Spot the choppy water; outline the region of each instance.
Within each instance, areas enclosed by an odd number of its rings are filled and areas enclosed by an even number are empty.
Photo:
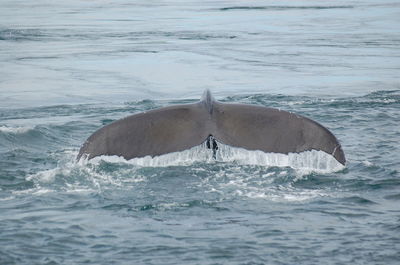
[[[0,0],[0,264],[350,264],[397,264],[400,259],[400,144],[400,4],[395,1],[194,1],[76,1],[58,2],[41,0],[33,2]],[[127,115],[162,106],[196,101],[205,88],[210,88],[219,100],[263,105],[295,112],[316,120],[330,129],[342,143],[348,162],[345,168],[330,167],[320,171],[315,167],[318,155],[305,157],[302,165],[271,156],[262,163],[256,158],[234,153],[235,159],[214,161],[198,151],[164,160],[125,161],[114,158],[104,158],[77,164],[75,158],[82,142],[99,127]]]

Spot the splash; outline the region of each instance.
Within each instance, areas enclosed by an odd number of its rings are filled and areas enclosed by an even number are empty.
[[[218,143],[219,148],[214,159],[212,150],[208,149],[206,143],[204,143],[187,150],[154,157],[148,156],[129,160],[116,156],[101,156],[89,160],[83,159],[76,161],[77,150],[64,150],[55,168],[42,170],[27,176],[25,180],[34,182],[34,189],[13,192],[13,196],[23,193],[40,195],[46,193],[58,192],[75,193],[101,193],[105,191],[119,189],[123,190],[136,189],[155,178],[162,178],[166,175],[175,175],[180,172],[185,175],[194,176],[196,180],[200,181],[201,185],[207,192],[216,193],[223,197],[230,196],[244,196],[250,198],[264,198],[274,201],[304,201],[325,195],[319,191],[306,191],[292,187],[291,183],[313,172],[325,174],[341,170],[345,168],[330,155],[321,151],[309,151],[296,154],[287,154],[267,153],[260,151],[251,151]],[[174,166],[184,166],[178,169]],[[276,181],[281,183],[276,187]]]
[[[181,165],[189,165],[197,162],[216,163],[214,162],[229,163],[235,163],[241,165],[256,165],[268,167],[290,167],[296,170],[302,171],[307,173],[311,172],[326,173],[336,172],[344,169],[344,166],[337,161],[333,156],[322,151],[315,150],[298,153],[281,154],[277,153],[268,153],[258,150],[252,151],[223,144],[218,141],[218,150],[214,160],[212,151],[208,149],[205,143],[187,150],[167,154],[153,157],[149,156],[127,160],[122,157],[114,156],[99,156],[89,161],[82,159],[78,162],[82,164],[91,163],[98,163],[102,161],[113,163],[127,163],[138,166],[145,167],[161,167]]]
[[[56,168],[41,170],[32,174],[27,175],[25,179],[34,183],[34,188],[20,191],[13,191],[13,195],[22,194],[34,194],[38,195],[46,193],[56,192],[77,193],[100,193],[105,189],[124,188],[130,188],[137,183],[144,181],[146,177],[136,172],[137,168],[133,167],[124,168],[123,166],[118,167],[118,170],[110,170],[104,169],[104,161],[97,163],[76,163],[77,150],[64,150]]]

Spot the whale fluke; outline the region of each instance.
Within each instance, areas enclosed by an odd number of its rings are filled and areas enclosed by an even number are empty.
[[[345,156],[340,144],[334,135],[327,129],[318,123],[300,115],[276,109],[252,105],[224,103],[215,100],[207,89],[200,102],[195,103],[170,106],[132,115],[114,122],[99,129],[88,138],[81,148],[77,160],[84,156],[89,159],[102,155],[116,155],[129,159],[147,156],[157,156],[173,152],[183,151],[208,141],[210,136],[217,141],[231,146],[244,148],[250,150],[259,150],[269,153],[297,153],[314,150],[323,151],[333,156],[339,162],[344,165],[346,161]],[[217,152],[215,147],[212,152]]]

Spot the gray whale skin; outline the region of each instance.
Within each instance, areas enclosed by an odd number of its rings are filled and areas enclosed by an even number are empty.
[[[157,156],[173,152],[182,151],[204,143],[211,136],[217,141],[230,146],[243,148],[249,150],[259,150],[269,153],[297,153],[313,150],[320,150],[332,155],[337,161],[344,165],[346,161],[345,156],[340,144],[334,135],[327,129],[315,121],[296,114],[276,109],[253,105],[225,103],[217,102],[212,96],[210,91],[206,90],[200,102],[189,104],[175,105],[132,115],[114,122],[99,129],[88,138],[81,148],[77,157],[78,161],[82,156],[89,159],[102,155],[112,155],[121,156],[127,159],[149,156]]]

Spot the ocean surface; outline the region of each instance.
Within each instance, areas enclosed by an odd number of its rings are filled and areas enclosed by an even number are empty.
[[[400,2],[395,0],[325,1],[223,1],[210,0],[100,1],[0,0],[0,264],[342,264],[400,264]],[[214,160],[204,146],[166,157],[137,159],[130,161],[115,157],[102,157],[87,161],[75,161],[80,146],[95,130],[117,119],[139,112],[174,104],[197,102],[205,89],[210,89],[217,100],[267,106],[297,113],[318,121],[332,131],[342,144],[347,160],[345,168],[335,164],[325,153],[311,152],[289,156],[254,153],[222,148],[223,155]]]

